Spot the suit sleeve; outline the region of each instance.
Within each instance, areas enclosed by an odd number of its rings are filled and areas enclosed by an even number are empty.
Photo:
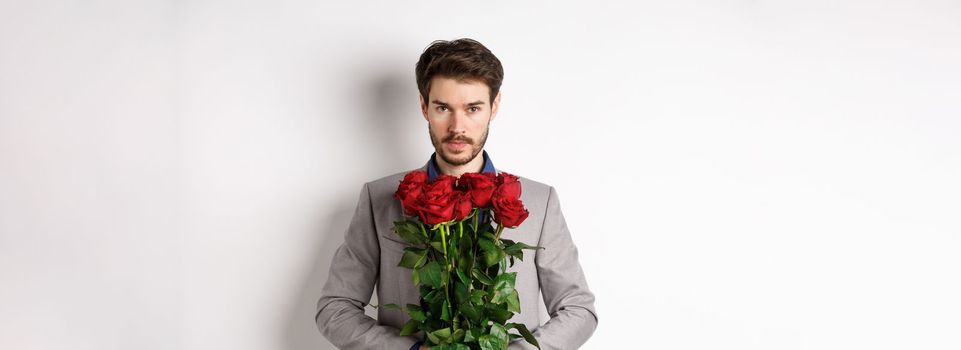
[[[578,261],[578,254],[560,207],[559,196],[551,186],[540,240],[537,245],[545,248],[536,252],[535,259],[541,291],[550,319],[543,325],[533,332],[542,350],[577,349],[587,341],[596,329],[598,320],[594,304],[595,297],[588,287],[584,272]],[[522,339],[511,342],[509,350],[530,349],[537,349]]]
[[[325,338],[338,348],[347,350],[372,349],[395,350],[408,349],[420,339],[409,336],[399,336],[399,328],[377,324],[377,321],[364,313],[364,306],[369,303],[379,274],[380,254],[380,247],[373,219],[369,184],[365,184],[361,191],[356,209],[344,237],[344,242],[336,251],[332,259],[328,278],[323,288],[317,304],[315,319],[318,328]]]

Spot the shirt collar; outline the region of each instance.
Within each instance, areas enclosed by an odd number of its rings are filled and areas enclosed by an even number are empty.
[[[436,152],[433,152],[427,165],[427,170],[429,178],[428,181],[433,181],[440,173],[438,166],[436,164]],[[496,173],[496,169],[495,169],[491,160],[486,150],[483,150],[482,153],[484,161],[484,165],[481,173]]]

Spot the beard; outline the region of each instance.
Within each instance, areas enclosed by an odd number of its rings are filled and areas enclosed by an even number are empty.
[[[428,122],[428,127],[431,141],[435,149],[435,153],[439,156],[447,163],[451,165],[458,166],[467,164],[476,158],[483,148],[486,143],[489,131],[489,121],[478,143],[471,139],[464,136],[458,136],[450,135],[442,139],[437,138]],[[458,140],[466,143],[470,147],[457,154],[448,153],[447,149],[444,147],[444,143],[454,140]]]

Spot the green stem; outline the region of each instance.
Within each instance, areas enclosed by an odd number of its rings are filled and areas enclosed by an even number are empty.
[[[445,258],[445,262],[446,261],[447,255],[446,232],[445,227],[446,229],[446,225],[442,225],[441,224],[440,229],[442,240],[442,245]]]
[[[503,231],[504,227],[502,224],[498,224],[498,226],[495,237],[495,245],[500,248],[501,244],[499,238]],[[506,255],[499,263],[499,270],[502,275],[506,270],[506,266],[507,258]]]
[[[451,265],[450,269],[456,268],[457,260],[457,251],[455,248],[455,242],[457,239],[456,235],[451,234],[451,242],[450,265]],[[449,231],[450,227],[448,227]]]
[[[495,237],[495,243],[500,243],[499,238],[504,228],[505,227],[501,224],[498,224],[498,226]]]
[[[448,307],[452,310],[454,309],[454,305],[452,305],[450,296],[452,283],[451,282],[451,268],[453,264],[452,260],[454,254],[447,254],[447,245],[445,237],[449,234],[450,227],[447,223],[441,226],[443,230],[443,234],[442,238],[444,247],[445,255],[445,266],[446,264],[445,273],[448,281],[447,285],[443,286]],[[457,320],[456,319],[452,311],[450,315],[453,320]]]
[[[479,231],[479,226],[478,228],[479,222],[479,216],[482,209],[480,208],[476,208],[475,211],[473,218],[475,237],[473,238],[476,238],[476,232]]]

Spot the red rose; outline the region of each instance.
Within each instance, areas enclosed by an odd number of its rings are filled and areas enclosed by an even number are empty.
[[[495,196],[502,198],[519,199],[521,195],[521,182],[509,182],[499,185],[495,191]]]
[[[417,212],[423,224],[432,225],[452,220],[454,215],[454,203],[452,196],[454,191],[455,177],[447,175],[441,175],[432,182],[425,185],[422,193],[417,201]]]
[[[428,183],[424,186],[424,194],[430,197],[434,197],[446,194],[451,194],[454,190],[456,181],[455,177],[448,175],[439,175],[432,182]]]
[[[495,183],[498,187],[505,183],[518,182],[518,177],[514,175],[504,172],[500,172],[502,173],[497,174]]]
[[[458,187],[465,191],[470,193],[473,207],[484,208],[489,206],[491,197],[496,187],[495,178],[493,174],[489,173],[464,173],[458,180]]]
[[[460,221],[464,220],[470,214],[473,209],[471,194],[471,192],[455,191],[452,196],[452,200],[454,203],[454,215],[453,220]]]
[[[521,194],[521,185],[517,176],[504,172],[497,174],[495,181],[496,187],[495,192],[501,192],[500,197],[519,199]]]
[[[492,197],[492,202],[494,209],[494,221],[508,228],[513,228],[518,226],[528,217],[529,213],[519,198],[520,194],[520,182],[508,182],[498,187]]]
[[[401,201],[405,214],[411,216],[416,215],[416,203],[422,192],[424,186],[428,179],[428,174],[424,171],[413,171],[406,174],[394,195],[394,197]]]

